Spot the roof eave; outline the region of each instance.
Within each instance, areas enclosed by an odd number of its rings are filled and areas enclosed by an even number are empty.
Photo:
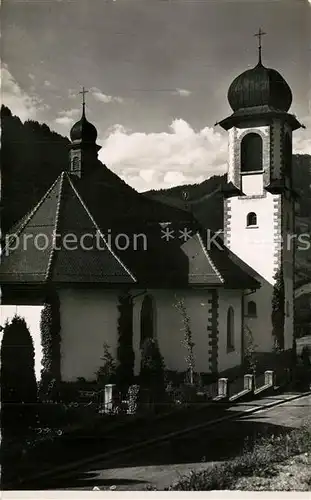
[[[305,128],[305,126],[299,122],[295,115],[281,111],[277,110],[270,109],[266,111],[256,112],[250,109],[248,113],[246,108],[244,114],[238,111],[218,122],[214,126],[219,125],[226,131],[238,124],[244,123],[250,120],[257,119],[266,119],[268,122],[274,118],[280,118],[289,123],[293,131],[301,128]]]

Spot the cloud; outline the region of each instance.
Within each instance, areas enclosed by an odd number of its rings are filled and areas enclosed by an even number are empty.
[[[124,101],[124,99],[120,97],[107,95],[101,92],[98,88],[94,87],[91,90],[93,96],[96,101],[102,102],[106,104],[115,102],[116,103],[123,103]]]
[[[63,125],[67,127],[73,125],[74,121],[73,119],[67,116],[60,116],[55,119],[55,123],[61,125]]]
[[[31,73],[29,73],[28,76],[31,80],[35,80],[35,75],[34,75]]]
[[[81,110],[77,108],[71,108],[73,109],[65,110],[61,110],[58,114],[57,118],[55,119],[55,123],[59,125],[62,125],[68,127],[72,125],[78,118],[81,112]]]
[[[171,124],[168,132],[150,133],[131,132],[120,125],[116,125],[105,139],[100,141],[103,145],[99,158],[110,167],[127,182],[139,191],[171,187],[173,185],[199,182],[215,174],[225,173],[228,155],[227,136],[208,127],[196,131],[185,121],[181,119],[175,119]]]
[[[111,129],[105,139],[100,140],[103,147],[100,153],[100,159],[110,167],[129,184],[139,191],[154,189],[167,188],[175,185],[201,182],[213,175],[220,175],[226,172],[228,157],[228,137],[226,133],[222,133],[209,126],[196,131],[183,119],[174,119],[170,125],[168,132],[152,133],[133,132],[118,124]],[[311,115],[301,120],[307,128],[295,131],[293,141],[293,152],[301,154],[311,154]]]
[[[47,80],[44,81],[44,86],[46,87],[50,87],[51,86],[51,82]]]
[[[71,99],[76,98],[78,95],[78,91],[74,90],[76,89],[70,89],[69,87],[68,92],[68,97]]]
[[[175,94],[180,95],[178,96],[186,97],[190,96],[192,92],[186,89],[183,89],[177,88],[174,93]]]
[[[29,94],[23,90],[9,70],[7,64],[2,64],[1,71],[1,97],[2,103],[9,107],[13,114],[17,115],[22,121],[29,119],[37,119],[38,112],[48,109],[48,105],[42,103],[42,101],[38,96]]]
[[[81,115],[81,109],[77,108],[71,108],[73,109],[65,110],[61,110],[59,113],[60,116],[66,116],[70,118],[76,118],[80,113]]]

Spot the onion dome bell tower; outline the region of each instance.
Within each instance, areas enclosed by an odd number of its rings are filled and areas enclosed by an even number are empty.
[[[264,34],[261,29],[256,35],[259,41],[259,55],[257,64],[236,77],[230,85],[227,96],[233,114],[217,123],[229,133],[228,167],[227,184],[223,187],[224,201],[224,239],[228,248],[255,271],[262,284],[261,289],[253,295],[251,300],[256,303],[261,312],[258,321],[254,319],[244,319],[256,338],[256,342],[262,352],[271,351],[271,345],[273,289],[276,283],[284,283],[284,308],[286,306],[286,314],[283,339],[278,341],[281,347],[290,348],[293,331],[293,311],[294,247],[290,238],[295,232],[295,194],[292,184],[292,133],[302,126],[294,115],[289,112],[293,97],[289,85],[277,70],[265,67],[262,61],[261,40]],[[268,318],[266,324],[262,323],[264,318]],[[249,306],[245,304],[246,315]]]
[[[79,121],[76,122],[71,129],[70,134],[71,143],[70,146],[70,172],[75,175],[81,178],[90,173],[95,169],[98,163],[98,153],[101,147],[96,144],[97,136],[97,131],[94,125],[87,120],[85,114],[85,95],[88,91],[84,89],[79,93],[81,93],[83,97],[82,104],[82,115]]]
[[[292,100],[292,92],[287,82],[277,70],[265,67],[262,62],[261,41],[262,36],[266,34],[260,30],[256,35],[259,40],[259,58],[256,66],[243,72],[234,79],[229,88],[227,98],[233,112],[230,116],[217,123],[223,128],[229,132],[229,160],[228,183],[224,190],[225,195],[235,195],[250,194],[250,180],[247,176],[252,173],[261,173],[262,188],[273,193],[277,193],[292,189],[291,159],[292,155],[292,132],[302,126],[294,115],[289,113]],[[260,194],[257,189],[251,194]]]

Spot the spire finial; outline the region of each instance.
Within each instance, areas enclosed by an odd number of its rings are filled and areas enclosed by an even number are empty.
[[[83,111],[82,113],[84,117],[85,114],[85,94],[89,92],[88,89],[87,91],[83,85],[82,89],[83,90],[78,93],[81,94],[82,94],[82,111]]]
[[[261,46],[262,37],[268,33],[263,32],[261,28],[259,28],[259,32],[253,35],[257,37],[258,37],[258,41],[259,45],[258,44],[259,56],[259,64],[261,64],[262,60],[262,44]]]

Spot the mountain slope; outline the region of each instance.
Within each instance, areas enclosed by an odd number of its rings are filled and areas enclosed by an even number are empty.
[[[223,198],[220,187],[226,182],[226,175],[221,176],[214,176],[206,180],[199,184],[179,186],[164,190],[144,192],[144,195],[171,205],[188,208],[193,214],[202,225],[215,231],[223,229]],[[311,280],[311,155],[293,155],[293,170],[294,186],[300,197],[296,210],[296,231],[297,235],[304,233],[306,239],[310,245],[300,245],[296,253],[296,282],[297,286],[301,283]],[[187,192],[187,198],[185,201],[183,193]]]

